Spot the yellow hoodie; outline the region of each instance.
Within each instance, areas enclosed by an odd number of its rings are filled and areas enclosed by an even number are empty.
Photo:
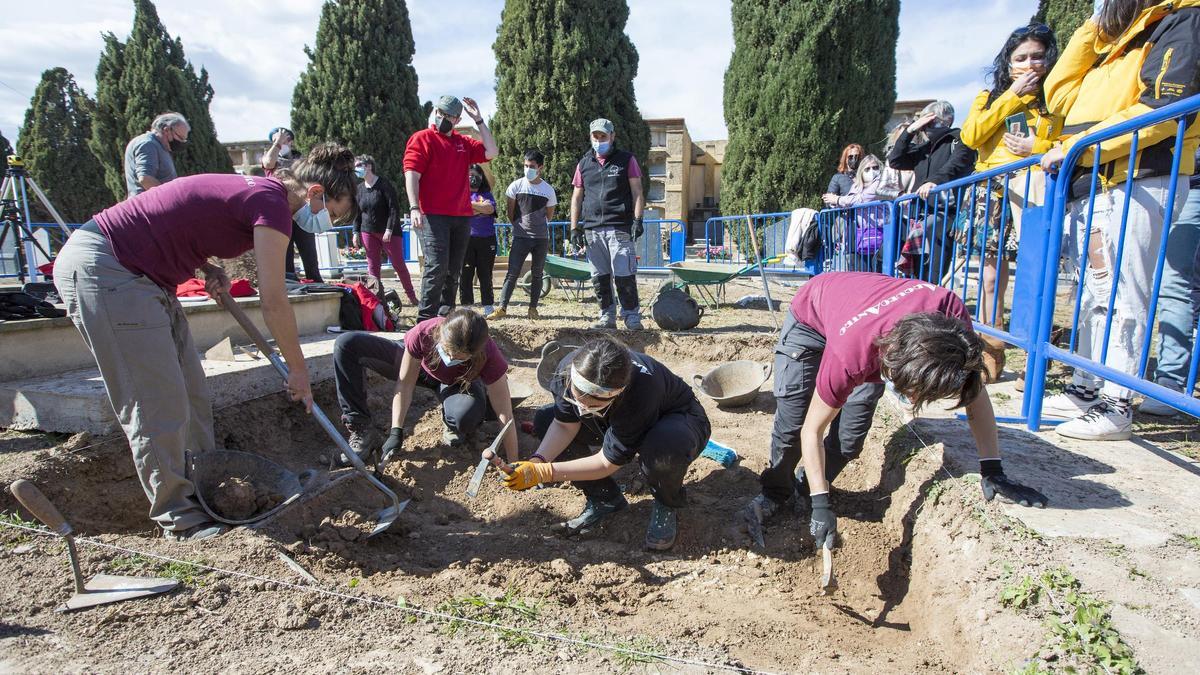
[[[1095,22],[1090,18],[1076,31],[1044,83],[1048,112],[1063,118],[1064,150],[1068,150],[1084,136],[1196,94],[1198,83],[1197,53],[1200,48],[1200,0],[1163,0],[1145,9],[1115,42],[1103,42]],[[1169,174],[1177,126],[1173,121],[1140,130],[1134,178]],[[1100,187],[1107,188],[1125,180],[1132,139],[1132,133],[1101,143]],[[1184,153],[1180,160],[1180,174],[1191,175],[1194,171],[1194,155],[1200,136],[1200,126],[1191,123],[1185,133]],[[1080,166],[1089,168],[1075,177],[1089,182],[1094,155],[1090,149],[1081,157]]]
[[[1049,150],[1061,129],[1061,117],[1041,114],[1037,109],[1037,96],[1033,94],[1019,97],[1010,90],[1005,90],[988,106],[987,101],[991,91],[985,89],[975,98],[970,113],[961,128],[961,139],[965,145],[979,151],[975,171],[980,172],[1014,162],[1024,158],[1010,152],[1002,141],[1006,130],[1005,120],[1016,113],[1023,113],[1029,128],[1034,137],[1033,154],[1042,154]]]

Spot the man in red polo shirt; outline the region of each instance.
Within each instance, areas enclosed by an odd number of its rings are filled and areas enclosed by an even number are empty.
[[[468,166],[489,161],[497,155],[498,148],[473,99],[466,97],[460,102],[458,98],[446,95],[437,100],[430,126],[409,136],[404,158],[405,182],[413,228],[420,236],[425,262],[418,315],[418,321],[449,313],[454,306],[455,293],[470,238],[469,219],[473,214],[469,199]],[[455,132],[454,128],[465,110],[477,126],[482,142]]]

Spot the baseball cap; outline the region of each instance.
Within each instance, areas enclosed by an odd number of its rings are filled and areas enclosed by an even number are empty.
[[[444,95],[439,98],[435,108],[452,117],[459,117],[462,112],[462,102],[456,97],[448,95]]]
[[[589,133],[598,131],[607,134],[612,135],[614,131],[613,123],[609,120],[604,118],[599,118],[591,122]]]

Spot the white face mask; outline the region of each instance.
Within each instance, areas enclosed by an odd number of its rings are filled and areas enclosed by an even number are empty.
[[[525,176],[527,180],[532,181],[538,177],[539,171],[537,168],[530,167],[526,167],[524,170]]]
[[[879,177],[880,173],[879,169],[874,168],[868,169],[863,171],[864,182],[869,183],[875,181]]]
[[[293,219],[300,228],[310,233],[317,234],[332,230],[333,226],[329,212],[325,205],[325,201],[324,194],[322,194],[322,203],[323,207],[321,211],[314,213],[311,208],[310,204],[307,200],[293,215]]]
[[[589,407],[577,400],[574,390],[569,388],[564,398],[574,406],[581,417],[603,417],[611,407],[617,396],[615,396],[606,403],[600,406],[593,407]]]
[[[435,346],[444,365],[448,367],[454,367],[466,363],[467,359],[456,359],[452,357],[443,346],[440,342]]]
[[[287,144],[280,145],[279,153],[281,156],[285,156],[289,155],[291,150],[291,146]]]

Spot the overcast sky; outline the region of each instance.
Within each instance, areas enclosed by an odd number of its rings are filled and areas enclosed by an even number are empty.
[[[157,9],[170,34],[182,39],[189,60],[208,69],[215,94],[211,109],[219,136],[223,142],[264,138],[269,129],[287,120],[294,81],[306,65],[303,44],[313,44],[321,3],[317,0],[157,0]],[[643,117],[684,117],[694,140],[726,137],[722,111],[723,75],[733,46],[728,0],[629,0],[631,14],[627,30],[641,57],[635,85]],[[898,55],[898,94],[901,99],[944,98],[952,102],[961,117],[984,82],[984,72],[1010,31],[1026,22],[1035,10],[1037,0],[903,0]],[[111,31],[124,41],[131,27],[133,11],[130,0],[54,0],[37,2],[6,2],[0,21],[0,129],[12,141],[42,70],[63,65],[94,96],[96,62],[102,46],[101,32]],[[408,0],[416,46],[415,62],[422,102],[446,92],[476,97],[488,115],[494,109],[494,62],[492,48],[503,0]]]

